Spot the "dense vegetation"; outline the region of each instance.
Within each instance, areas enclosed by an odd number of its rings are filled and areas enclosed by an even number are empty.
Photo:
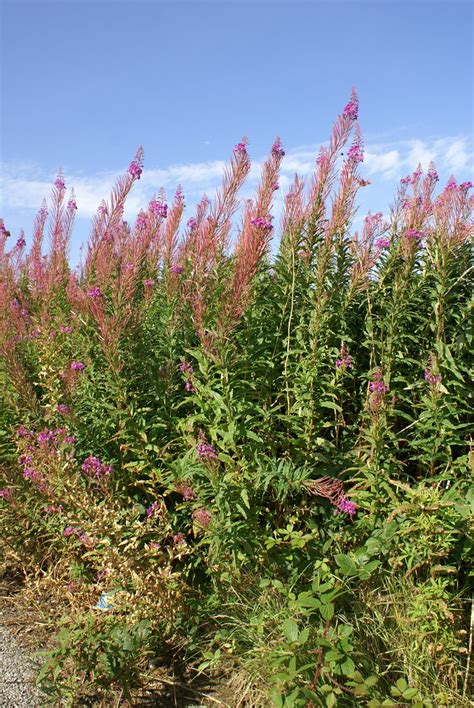
[[[468,570],[472,340],[470,305],[473,289],[471,185],[450,179],[441,191],[434,165],[424,174],[420,168],[400,183],[389,217],[368,214],[358,235],[352,228],[363,156],[355,93],[334,124],[329,144],[318,152],[313,179],[306,185],[297,177],[286,195],[279,238],[272,256],[272,204],[284,152],[277,138],[265,163],[255,199],[239,203],[238,193],[251,167],[245,140],[237,144],[215,200],[204,197],[184,228],[180,227],[185,205],[180,188],[169,206],[160,192],[130,226],[123,218],[124,200],[143,170],[141,150],[94,218],[84,264],[74,272],[67,261],[76,203],[59,174],[48,210],[45,203],[37,215],[29,253],[23,235],[6,251],[9,234],[2,225],[0,237],[1,469],[4,481],[0,502],[5,567],[58,592],[63,604],[63,625],[41,671],[42,688],[63,705],[81,704],[89,689],[109,706],[118,694],[129,701],[135,687],[150,681],[159,658],[177,654],[200,675],[219,675],[231,688],[234,706],[468,706],[470,600]],[[42,254],[43,233],[51,235],[47,256]]]

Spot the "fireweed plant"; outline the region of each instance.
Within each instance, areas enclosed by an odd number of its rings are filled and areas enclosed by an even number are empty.
[[[287,193],[279,226],[271,214],[284,150],[277,137],[263,166],[255,198],[241,202],[238,194],[252,167],[246,138],[236,145],[215,199],[203,198],[186,221],[184,195],[180,187],[169,202],[162,190],[130,224],[122,218],[126,198],[143,171],[141,148],[94,218],[83,264],[73,271],[67,259],[77,202],[59,173],[49,202],[38,211],[29,252],[22,232],[14,244],[2,223],[0,230],[1,499],[4,563],[62,595],[63,627],[39,675],[44,690],[67,705],[81,700],[87,685],[105,701],[117,691],[130,700],[135,687],[154,680],[148,662],[176,646],[198,674],[219,669],[232,687],[235,705],[316,706],[467,705],[469,664],[468,539],[473,346],[470,313],[473,284],[471,183],[452,179],[442,188],[433,165],[401,180],[389,216],[368,213],[358,233],[352,227],[358,191],[369,183],[360,175],[365,152],[358,121],[358,100],[354,92],[334,125],[328,144],[317,153],[313,177],[306,183],[297,175]],[[94,608],[102,592],[108,600],[106,612]]]

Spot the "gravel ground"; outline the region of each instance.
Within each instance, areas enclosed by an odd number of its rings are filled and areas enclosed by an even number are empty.
[[[8,629],[0,624],[0,708],[39,708],[40,704],[39,693],[35,686],[34,680],[33,663],[21,648],[15,638]]]

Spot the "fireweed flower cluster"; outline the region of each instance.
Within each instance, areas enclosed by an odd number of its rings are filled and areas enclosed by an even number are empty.
[[[218,459],[217,453],[213,447],[207,441],[205,436],[202,430],[199,435],[199,441],[196,446],[196,450],[198,457],[200,461],[214,460]]]
[[[195,392],[195,388],[193,382],[193,369],[192,365],[188,362],[182,361],[179,367],[180,372],[184,374],[186,378],[185,385],[185,390],[188,392]]]
[[[194,499],[195,495],[194,491],[190,485],[186,482],[181,482],[177,481],[175,484],[175,488],[178,493],[182,494],[184,501],[189,501]]]
[[[404,232],[404,236],[409,239],[418,240],[422,238],[420,231],[416,229],[409,229]]]
[[[440,373],[436,373],[434,369],[435,365],[433,356],[430,356],[428,360],[428,364],[424,371],[424,379],[430,386],[435,387],[442,382],[442,376]]]
[[[240,142],[236,144],[234,148],[234,153],[238,153],[245,154],[247,153],[247,147],[245,142]]]
[[[151,278],[148,278],[143,280],[143,285],[146,287],[153,287],[156,283],[156,281],[155,280]]]
[[[72,361],[70,365],[70,369],[73,371],[77,371],[80,372],[84,371],[85,367],[85,364],[79,361]]]
[[[128,169],[128,173],[135,179],[140,179],[140,177],[142,173],[142,169],[139,163],[135,160],[133,160],[130,164]]]
[[[154,200],[150,202],[149,208],[152,213],[161,218],[166,219],[168,215],[168,208],[167,204]]]
[[[381,237],[377,239],[374,242],[375,247],[381,250],[385,249],[390,247],[391,241],[389,237]]]
[[[146,514],[149,519],[153,518],[156,514],[160,507],[160,506],[159,502],[155,501],[146,509]]]
[[[184,270],[184,267],[178,264],[172,264],[170,267],[170,272],[174,274],[182,274]]]
[[[90,455],[84,462],[81,467],[82,470],[87,477],[93,479],[97,480],[101,480],[110,476],[114,471],[113,467],[111,465],[107,465],[101,462],[96,456]]]
[[[94,547],[94,541],[83,531],[81,527],[66,526],[63,532],[63,536],[66,537],[76,536],[80,542],[89,547]]]
[[[270,220],[262,217],[257,217],[253,219],[252,218],[250,223],[255,226],[264,230],[269,230],[274,229]]]
[[[348,514],[352,518],[356,513],[357,509],[357,505],[342,495],[338,500],[336,505],[336,509],[337,513],[344,513]]]
[[[377,367],[374,372],[369,387],[371,393],[369,403],[374,413],[377,413],[383,404],[385,395],[389,392],[389,386],[383,381],[383,373],[381,368]]]
[[[96,287],[89,288],[87,291],[87,296],[92,299],[100,298],[103,297],[103,294],[98,286],[94,286]]]
[[[279,157],[281,158],[285,156],[285,152],[283,148],[282,147],[281,142],[279,138],[277,138],[274,143],[271,151],[273,156]]]
[[[340,354],[340,358],[336,359],[335,364],[336,368],[353,368],[353,361],[351,356],[347,352],[346,346],[344,342],[341,347]]]

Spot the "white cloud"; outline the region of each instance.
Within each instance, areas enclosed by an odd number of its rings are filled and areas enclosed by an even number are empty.
[[[365,153],[364,166],[364,172],[366,168],[371,176],[373,174],[381,173],[382,179],[386,180],[395,178],[399,174],[402,162],[399,150],[394,149],[386,151],[381,150],[372,152],[369,148]]]
[[[465,170],[472,159],[472,145],[466,137],[457,136],[426,140],[417,138],[389,143],[367,145],[364,162],[361,168],[363,175],[373,176],[381,181],[396,180],[416,168],[420,161],[425,170],[432,159],[442,175]],[[220,184],[226,163],[223,159],[201,162],[170,165],[166,167],[145,168],[140,180],[135,185],[127,200],[126,218],[131,219],[160,188],[164,187],[170,200],[178,184],[182,184],[190,212],[204,191],[211,196]],[[38,210],[44,197],[49,198],[55,174],[45,174],[38,165],[22,163],[18,164],[3,164],[0,176],[0,185],[3,196],[2,210],[6,207],[11,210],[24,208]],[[107,199],[119,173],[102,173],[90,176],[66,173],[65,177],[68,187],[74,187],[78,205],[77,217],[90,218],[95,212],[102,199]],[[279,192],[274,196],[281,201],[296,172],[303,178],[312,174],[319,146],[305,146],[288,149],[283,160]],[[242,197],[247,198],[253,195],[256,184],[260,177],[264,156],[261,161],[254,161]]]

